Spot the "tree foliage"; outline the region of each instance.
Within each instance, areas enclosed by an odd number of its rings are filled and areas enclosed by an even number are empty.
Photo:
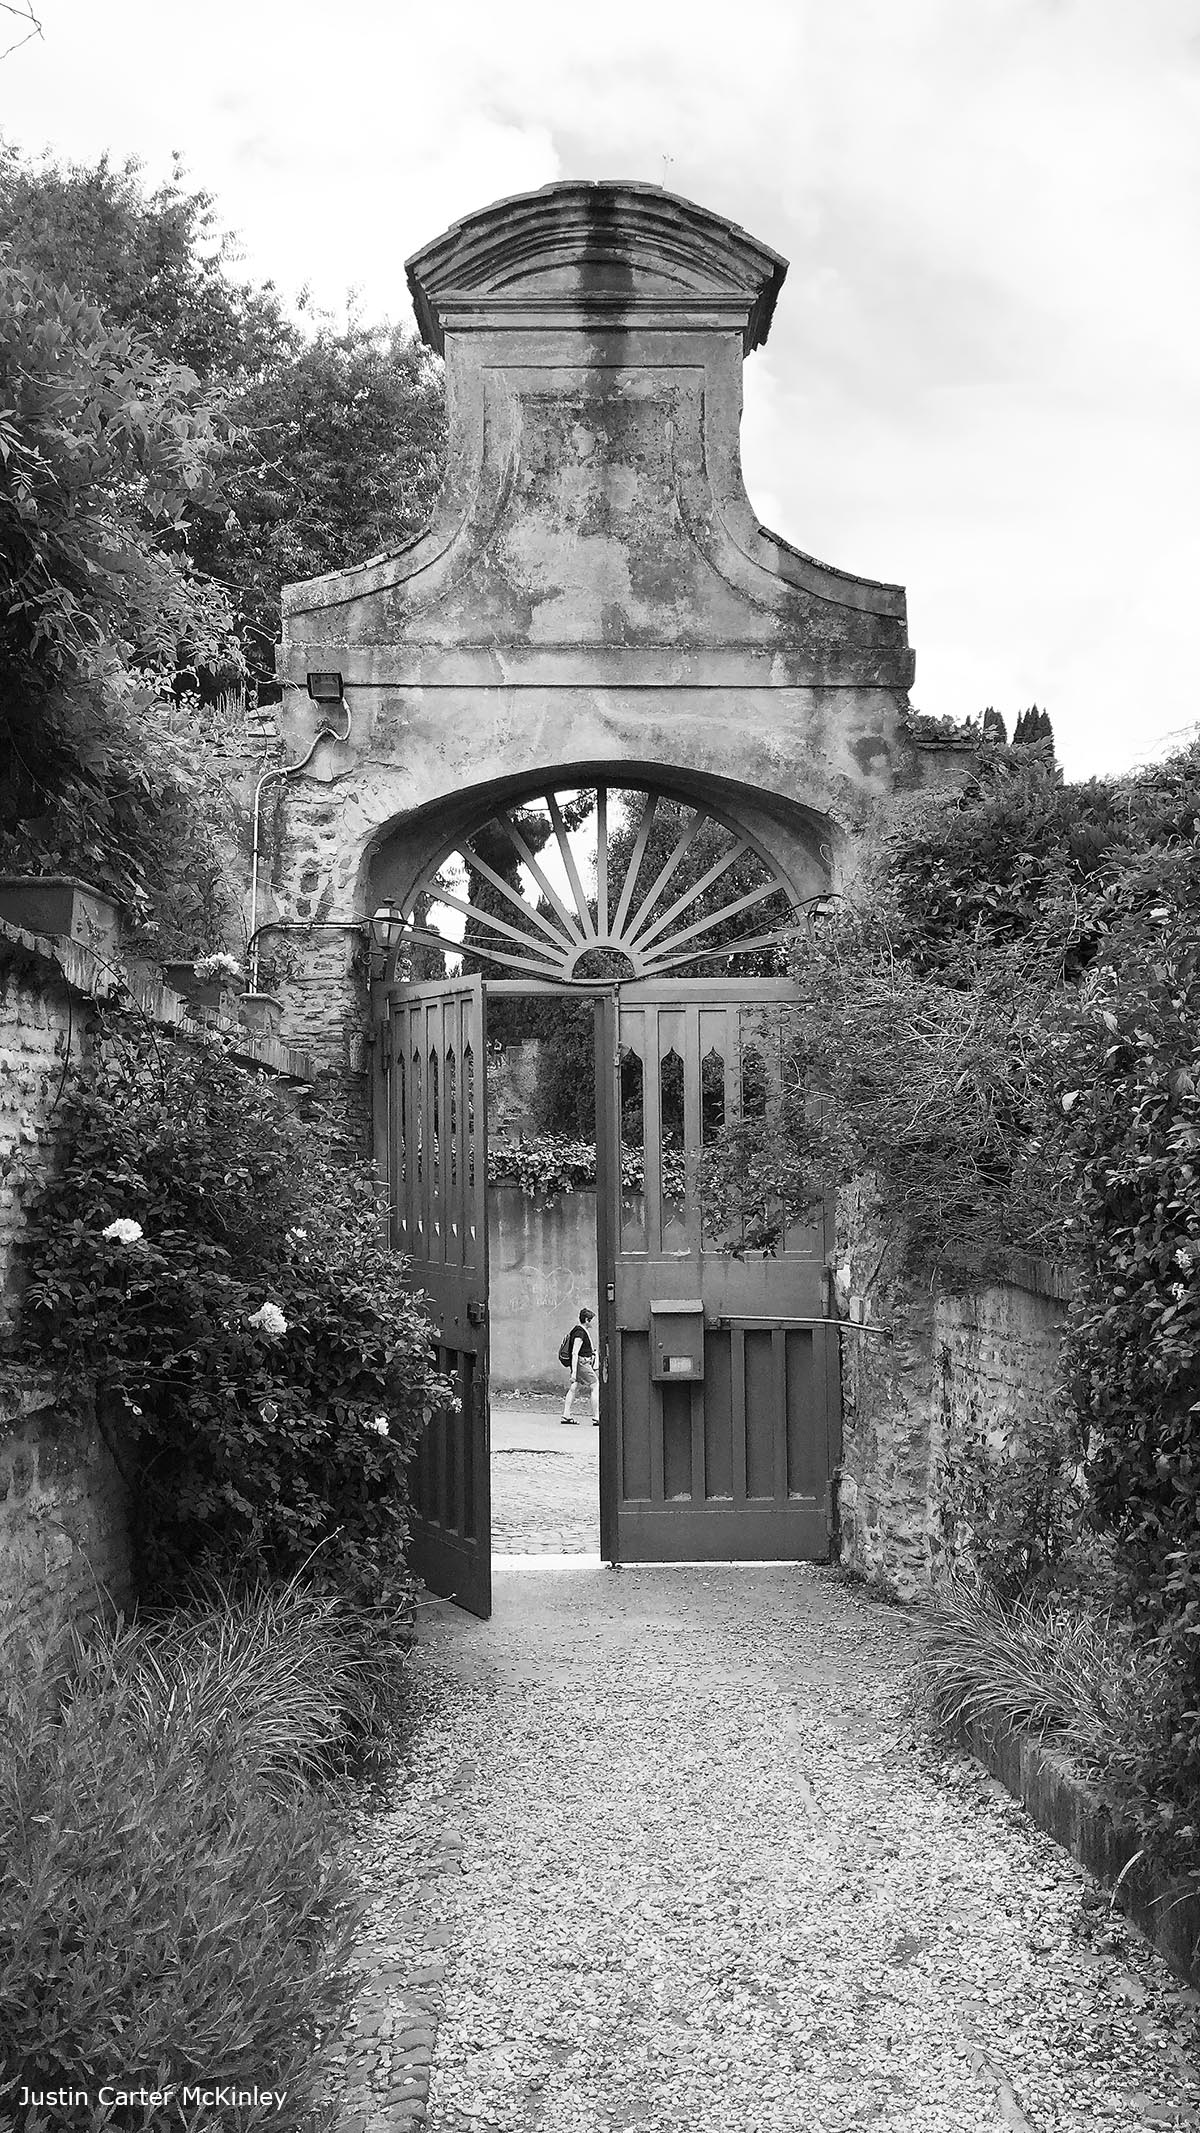
[[[96,304],[113,330],[133,332],[162,360],[186,366],[205,384],[255,376],[300,338],[273,288],[237,279],[231,270],[237,259],[237,241],[219,226],[213,194],[188,186],[183,160],[176,154],[170,179],[148,191],[137,159],[115,164],[105,155],[93,165],[56,163],[51,157],[26,162],[11,144],[0,142],[0,221],[13,261]]]
[[[223,511],[200,513],[194,537],[195,559],[225,588],[235,613],[240,642],[250,670],[265,681],[273,678],[273,647],[279,639],[282,586],[345,567],[412,540],[427,525],[440,484],[445,458],[445,413],[441,364],[397,329],[354,323],[338,333],[325,324],[298,346],[285,341],[271,362],[230,396],[233,441],[223,471]]]
[[[440,471],[443,429],[440,370],[391,331],[290,320],[273,288],[236,278],[234,241],[220,229],[211,196],[188,185],[179,161],[169,182],[148,191],[137,165],[30,163],[0,144],[0,552],[0,865],[11,871],[81,870],[117,891],[131,908],[135,947],[162,957],[237,940],[237,886],[226,880],[213,822],[232,824],[229,796],[189,723],[198,696],[225,717],[249,670],[260,681],[272,676],[281,585],[406,538],[425,520]]]
[[[164,362],[133,331],[109,326],[99,308],[27,268],[0,266],[0,562],[5,580],[0,682],[6,693],[40,697],[52,686],[103,673],[106,668],[173,664],[180,637],[198,634],[214,645],[229,619],[221,598],[199,580],[179,543],[190,509],[214,492],[221,437],[218,407],[186,367]]]

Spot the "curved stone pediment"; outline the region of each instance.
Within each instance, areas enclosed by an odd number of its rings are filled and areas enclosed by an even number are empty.
[[[440,353],[462,313],[485,308],[494,315],[507,307],[555,313],[563,304],[602,315],[653,308],[662,300],[691,308],[720,303],[744,314],[743,347],[746,353],[765,340],[787,262],[732,223],[660,188],[632,183],[568,182],[497,202],[457,223],[407,261],[407,274],[422,338]]]

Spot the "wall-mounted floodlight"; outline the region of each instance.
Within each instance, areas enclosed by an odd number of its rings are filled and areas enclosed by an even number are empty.
[[[343,678],[340,672],[309,672],[306,677],[308,694],[312,700],[318,703],[340,703],[343,697]]]

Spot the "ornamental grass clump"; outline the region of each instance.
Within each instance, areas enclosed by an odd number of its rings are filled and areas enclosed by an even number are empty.
[[[349,1601],[341,1591],[295,1578],[280,1586],[256,1578],[229,1585],[211,1577],[196,1579],[192,1603],[129,1633],[125,1656],[133,1661],[130,1683],[150,1726],[165,1712],[174,1728],[191,1730],[199,1744],[236,1740],[242,1761],[254,1767],[264,1788],[283,1800],[308,1783],[384,1766],[395,1747],[407,1701],[406,1664],[412,1641],[411,1618]]]
[[[1132,1744],[1142,1742],[1159,1724],[1164,1688],[1161,1667],[1135,1642],[1127,1625],[1110,1611],[1097,1612],[1050,1594],[1005,1600],[983,1581],[960,1574],[948,1578],[931,1600],[922,1623],[920,1671],[926,1697],[936,1722],[949,1730],[977,1721],[989,1728],[1010,1727],[1048,1738],[1101,1774],[1117,1773],[1124,1765]]]
[[[347,1740],[371,1730],[380,1686],[363,1651],[374,1626],[348,1620],[345,1602],[294,1585],[278,1593],[248,1589],[225,1604],[216,1588],[166,1622],[62,1632],[39,1646],[22,1633],[14,1614],[0,1624],[0,2123],[8,2123],[22,2088],[157,2087],[224,2084],[285,2093],[283,2103],[224,2111],[222,2127],[315,2128],[324,2041],[345,2015],[347,1957],[355,1922],[347,1881],[334,1862],[337,1792],[314,1781],[343,1758]],[[116,2129],[187,2124],[178,2102],[166,2112],[97,2104],[88,2124]]]

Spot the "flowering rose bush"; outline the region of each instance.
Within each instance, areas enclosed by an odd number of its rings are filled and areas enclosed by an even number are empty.
[[[397,1600],[407,1592],[408,1462],[426,1420],[453,1397],[434,1367],[430,1321],[401,1283],[402,1263],[381,1244],[377,1191],[371,1175],[350,1163],[319,1116],[303,1125],[276,1086],[235,1066],[223,1045],[168,1043],[131,1016],[111,1014],[63,1098],[59,1168],[30,1201],[22,1337],[27,1355],[55,1366],[66,1393],[92,1389],[131,1487],[139,1581],[144,1596],[174,1597],[197,1568],[238,1564],[285,1576],[309,1556],[363,1600]]]

